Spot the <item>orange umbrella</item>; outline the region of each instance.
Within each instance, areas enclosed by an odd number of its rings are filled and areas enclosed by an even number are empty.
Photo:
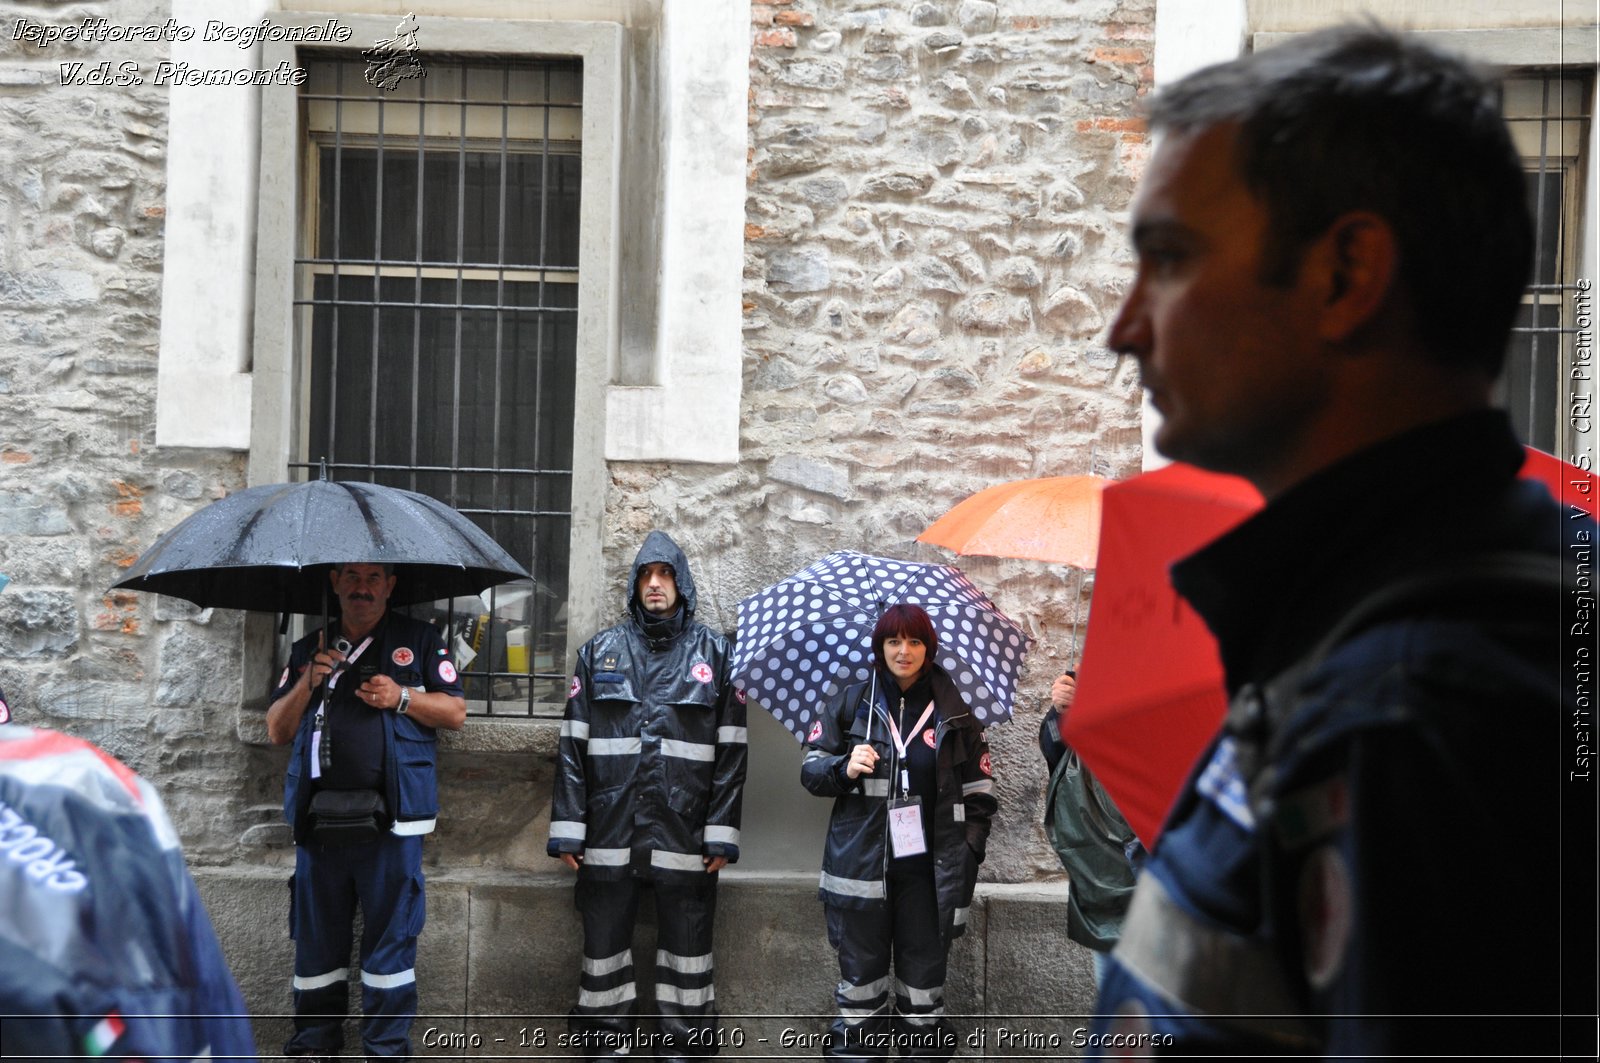
[[[920,541],[942,546],[960,554],[1030,559],[1062,563],[1082,569],[1095,568],[1099,538],[1102,491],[1110,481],[1100,476],[1081,475],[1020,480],[997,485],[974,494],[955,506],[917,537]]]

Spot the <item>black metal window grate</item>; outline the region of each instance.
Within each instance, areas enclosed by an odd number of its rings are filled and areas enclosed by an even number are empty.
[[[1583,162],[1590,133],[1592,74],[1532,73],[1502,82],[1502,108],[1527,167],[1529,207],[1536,221],[1534,274],[1524,296],[1513,333],[1499,395],[1523,441],[1551,453],[1566,455],[1571,444],[1567,414],[1569,362],[1577,331],[1574,311],[1580,238],[1581,201],[1584,185]]]
[[[581,149],[581,65],[573,63],[424,58],[425,76],[403,81],[392,91],[367,84],[361,60],[313,56],[301,98],[307,207],[297,267],[300,429],[294,470],[313,477],[325,460],[331,478],[370,481],[430,494],[470,516],[533,574],[535,581],[408,610],[444,628],[464,680],[472,716],[558,716],[566,694],[566,609],[570,533]]]

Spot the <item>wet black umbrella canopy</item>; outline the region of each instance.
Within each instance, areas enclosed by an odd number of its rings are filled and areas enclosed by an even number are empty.
[[[340,564],[367,563],[393,565],[398,579],[390,604],[401,605],[475,594],[498,584],[531,578],[524,568],[469,518],[434,498],[408,491],[360,482],[317,480],[305,483],[260,485],[233,494],[200,510],[158,538],[114,587],[166,594],[206,607],[315,614],[324,612],[329,570]]]

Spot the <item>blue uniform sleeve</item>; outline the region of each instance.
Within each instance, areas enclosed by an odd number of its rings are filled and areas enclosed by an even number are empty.
[[[585,852],[587,831],[587,780],[586,763],[590,718],[590,692],[592,688],[592,674],[587,645],[579,651],[561,728],[553,792],[547,854],[555,858],[563,854],[577,855]]]
[[[426,629],[428,633],[418,648],[425,689],[429,692],[440,692],[455,697],[464,697],[464,688],[441,634],[430,625]]]
[[[850,780],[845,770],[849,759],[850,747],[848,728],[849,720],[845,718],[847,689],[826,706],[813,724],[807,738],[805,758],[802,763],[801,780],[804,787],[816,796],[833,797],[860,788],[860,780]]]
[[[319,632],[314,632],[295,642],[291,649],[289,661],[277,677],[269,701],[275,701],[284,696],[297,681],[300,675],[308,665],[318,645]]]

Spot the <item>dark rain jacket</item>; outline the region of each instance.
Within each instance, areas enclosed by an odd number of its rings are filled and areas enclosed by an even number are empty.
[[[669,536],[652,530],[635,559],[629,582],[628,619],[599,633],[580,649],[562,725],[547,853],[583,855],[583,874],[615,880],[635,874],[660,881],[705,873],[703,856],[725,856],[730,863],[738,860],[740,817],[747,756],[746,710],[743,697],[729,682],[730,649],[724,637],[693,620],[697,598],[687,559]],[[637,597],[638,574],[643,566],[659,561],[673,566],[680,603],[676,616],[662,622],[642,610]]]
[[[1487,579],[1494,558],[1591,564],[1594,522],[1557,505],[1542,486],[1514,477],[1523,456],[1503,413],[1485,411],[1419,428],[1347,459],[1288,490],[1254,517],[1173,568],[1174,583],[1216,631],[1233,703],[1227,722],[1178,797],[1143,872],[1101,992],[1090,1041],[1112,1055],[1133,1045],[1159,1045],[1176,1054],[1239,1058],[1281,1053],[1364,1059],[1554,1055],[1563,972],[1562,839],[1563,729],[1574,719],[1573,688],[1562,689],[1562,669],[1581,637],[1593,645],[1588,606],[1558,586]],[[1390,594],[1385,612],[1371,611],[1381,588]]]
[[[815,795],[834,798],[818,894],[825,904],[862,910],[885,907],[888,852],[888,795],[898,764],[888,728],[889,696],[882,681],[867,681],[849,686],[813,727],[801,771],[802,784]],[[934,665],[931,679],[938,720],[936,731],[936,797],[932,813],[932,855],[941,934],[946,943],[963,933],[997,802],[993,793],[992,767],[984,733],[945,671]],[[868,740],[880,752],[875,772],[850,781],[845,772],[851,748]]]

